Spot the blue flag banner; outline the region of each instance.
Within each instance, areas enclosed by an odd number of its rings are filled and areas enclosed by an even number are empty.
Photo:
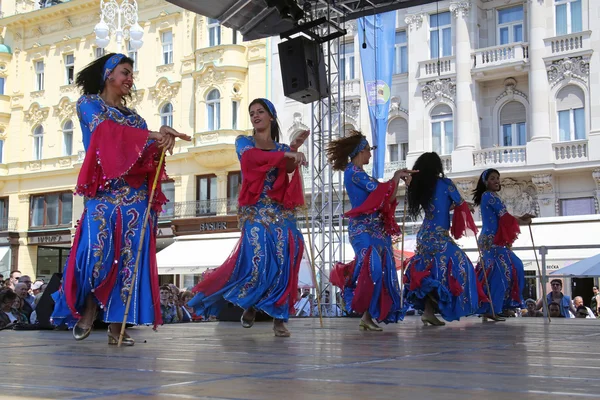
[[[358,30],[363,82],[364,82],[373,140],[372,145],[378,147],[374,150],[373,173],[374,178],[382,178],[384,171],[386,144],[386,135],[394,60],[395,28],[396,11],[360,18],[358,22]],[[363,49],[363,43],[367,45]]]

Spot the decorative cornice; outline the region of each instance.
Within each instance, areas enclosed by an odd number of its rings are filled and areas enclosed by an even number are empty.
[[[424,18],[425,18],[424,14],[420,13],[418,14],[410,14],[406,15],[404,20],[407,25],[408,25],[410,30],[416,29],[414,30],[416,30],[420,29],[423,23]]]
[[[161,78],[154,87],[150,88],[150,91],[155,100],[161,103],[165,101],[172,101],[176,96],[181,85],[181,82],[175,82],[171,83],[165,78]]]
[[[292,135],[296,132],[310,129],[302,122],[302,114],[297,112],[293,115],[294,120],[293,124],[288,128],[287,133],[289,138],[291,139]]]
[[[596,185],[596,189],[599,190],[600,190],[600,168],[593,169],[592,176]]]
[[[468,17],[469,11],[471,7],[471,3],[470,0],[461,0],[463,1],[454,2],[450,3],[449,9],[454,15],[457,19],[460,15],[464,18]]]
[[[537,174],[532,176],[532,182],[535,186],[538,194],[552,194],[554,191],[554,180],[552,174]]]
[[[561,82],[561,81],[574,79],[586,84],[589,76],[589,58],[579,57],[565,57],[564,59],[553,62],[548,68],[547,72],[548,74],[548,79],[552,88]]]
[[[36,125],[40,123],[47,118],[49,111],[49,107],[41,107],[38,103],[34,103],[30,106],[29,110],[24,113],[24,117],[25,121],[29,122],[32,126]]]
[[[430,104],[432,102],[437,99],[444,99],[452,103],[454,103],[456,92],[456,85],[454,80],[448,79],[439,79],[427,82],[423,86],[421,90],[422,98],[426,105]]]
[[[527,94],[516,89],[517,82],[513,77],[508,78],[504,81],[505,91],[500,94],[500,95],[496,97],[496,103],[502,101],[506,96],[510,99],[514,99],[515,95],[516,96],[522,97],[525,101],[529,100]]]
[[[53,107],[56,116],[58,116],[61,122],[71,118],[75,115],[76,106],[75,102],[70,101],[67,97],[63,97],[59,103],[59,104]]]

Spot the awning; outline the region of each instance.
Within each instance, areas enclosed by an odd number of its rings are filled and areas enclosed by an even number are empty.
[[[207,269],[220,266],[232,252],[239,238],[208,238],[206,239],[176,239],[174,243],[157,253],[158,275],[200,274]]]

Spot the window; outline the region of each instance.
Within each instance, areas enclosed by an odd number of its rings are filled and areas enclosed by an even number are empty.
[[[393,118],[388,125],[388,138],[387,136],[389,161],[392,162],[406,161],[406,156],[408,152],[408,123],[406,119],[402,118]]]
[[[523,5],[498,10],[498,36],[499,44],[502,45],[510,43],[519,42],[523,41]]]
[[[580,88],[574,85],[568,85],[559,91],[557,95],[558,127],[558,141],[565,141],[582,140],[586,138],[585,108],[584,105],[584,93]]]
[[[44,62],[42,61],[37,61],[35,62],[36,84],[36,91],[39,91],[44,90]]]
[[[163,61],[163,65],[173,64],[173,36],[172,31],[165,31],[161,33],[162,43]]]
[[[402,74],[408,72],[407,39],[407,35],[406,31],[400,31],[395,34],[394,60],[394,74]]]
[[[208,23],[207,23],[209,38],[209,46],[217,46],[221,44],[221,27],[218,20],[212,18],[208,18]]]
[[[72,219],[72,208],[73,196],[71,192],[66,193],[55,193],[37,196],[32,196],[30,203],[30,227],[62,226],[66,226],[71,225]]]
[[[582,198],[564,199],[560,200],[561,210],[561,216],[571,216],[584,215],[595,214],[595,210],[594,201],[593,197],[585,197],[587,198]]]
[[[8,209],[9,199],[7,198],[0,198],[0,231],[4,231],[8,230]]]
[[[217,206],[217,179],[215,175],[197,176],[197,197],[196,216],[214,214],[216,214]]]
[[[527,142],[526,119],[526,109],[522,103],[515,101],[511,101],[503,106],[500,113],[500,146],[524,146]]]
[[[133,71],[138,71],[138,50],[131,47],[131,42],[129,41],[127,46],[128,52],[128,57],[132,59],[134,63],[133,66]]]
[[[207,128],[209,131],[216,130],[220,129],[220,94],[218,90],[214,89],[208,93],[206,104],[207,104]]]
[[[555,0],[556,25],[555,27],[557,36],[562,35],[579,32],[583,31],[582,22],[582,0]]]
[[[341,51],[339,65],[340,80],[351,80],[355,79],[355,64],[354,43],[350,42],[341,45]]]
[[[161,109],[160,111],[161,125],[165,125],[171,127],[173,126],[173,108],[171,103],[166,103]]]
[[[72,84],[74,81],[74,55],[73,54],[69,54],[64,57],[65,66],[65,84],[68,85]]]
[[[33,147],[34,155],[33,153],[34,160],[42,160],[43,140],[44,131],[42,125],[38,125],[34,130],[33,135]]]
[[[0,140],[0,164],[3,164],[4,162],[3,158],[3,154],[4,140]]]
[[[103,57],[105,55],[105,51],[104,48],[95,47],[95,58],[97,59]]]
[[[433,109],[431,115],[432,143],[432,150],[440,155],[449,155],[454,150],[453,133],[453,116],[452,111],[448,105],[440,104]]]
[[[64,123],[62,131],[63,131],[63,156],[69,156],[73,154],[72,150],[73,138],[73,124],[71,120],[69,120]]]
[[[435,58],[448,56],[452,55],[452,43],[451,20],[451,12],[444,12],[442,13],[430,15],[430,55],[432,59]]]
[[[4,77],[0,77],[0,95],[4,95],[5,93],[5,79]]]
[[[228,200],[227,207],[227,213],[230,214],[237,211],[237,199],[238,199],[241,182],[241,174],[240,170],[235,172],[229,172],[227,179],[227,196]]]
[[[234,130],[238,129],[238,124],[239,102],[237,101],[232,101],[232,129],[234,129]]]
[[[173,181],[166,181],[161,183],[161,188],[163,193],[169,201],[163,206],[163,212],[161,216],[166,217],[173,217],[174,213],[175,186]]]
[[[241,44],[243,40],[242,37],[241,33],[237,30],[233,29],[235,30],[232,30],[232,44]]]

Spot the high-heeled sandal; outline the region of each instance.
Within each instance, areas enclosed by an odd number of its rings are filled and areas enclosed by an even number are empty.
[[[290,337],[291,335],[290,331],[284,326],[286,325],[275,325],[274,323],[273,329],[275,337]]]
[[[118,345],[118,343],[119,335],[114,335],[111,331],[109,326],[107,333],[108,337],[108,344],[111,345]],[[133,346],[135,343],[134,339],[132,339],[129,335],[125,334],[122,341],[122,345],[129,346]]]
[[[366,331],[383,331],[383,329],[374,323],[373,322],[369,323],[361,319],[359,325],[359,330]]]
[[[240,319],[241,325],[245,328],[250,328],[254,325],[256,314],[256,310],[254,313],[253,319],[249,321],[244,319],[245,310]]]
[[[445,326],[445,322],[442,321],[438,319],[434,316],[433,318],[427,317],[426,318],[423,314],[421,317],[421,319],[422,323],[426,326],[429,324],[433,326]]]
[[[502,322],[507,320],[497,314],[495,316],[490,314],[486,314],[482,316],[482,322],[488,322],[488,320],[492,320],[494,322]]]
[[[79,326],[81,319],[78,320],[78,321],[73,328],[73,329],[72,333],[75,339],[75,340],[80,341],[85,339],[90,335],[92,330],[98,313],[97,308],[96,308],[91,324],[87,329],[84,329]]]

